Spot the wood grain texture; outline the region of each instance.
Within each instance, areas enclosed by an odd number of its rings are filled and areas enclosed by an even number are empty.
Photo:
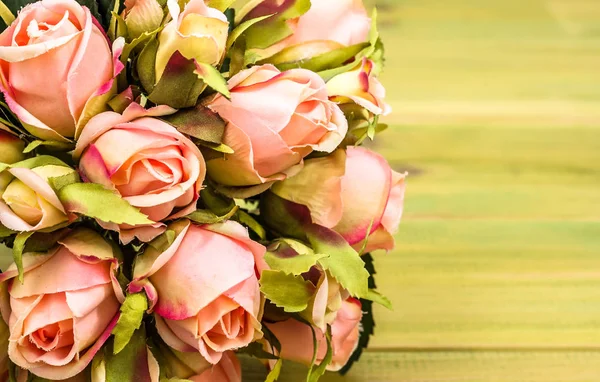
[[[322,382],[597,382],[600,378],[600,352],[595,351],[442,351],[426,351],[422,352],[370,352],[365,355],[360,367],[355,368],[345,378],[334,374],[328,374],[322,378]],[[302,382],[305,378],[305,370],[298,365],[286,365],[285,371],[278,382]],[[244,381],[253,382],[264,381],[265,372],[259,367],[246,374]]]

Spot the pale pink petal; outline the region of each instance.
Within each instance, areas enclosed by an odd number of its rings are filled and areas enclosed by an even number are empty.
[[[24,274],[24,283],[14,283],[10,292],[13,297],[18,298],[42,294],[63,292],[83,289],[101,284],[111,283],[110,272],[110,262],[104,262],[97,264],[91,264],[81,261],[64,247],[60,247],[58,251],[48,260],[42,264]],[[63,277],[66,273],[70,277]]]

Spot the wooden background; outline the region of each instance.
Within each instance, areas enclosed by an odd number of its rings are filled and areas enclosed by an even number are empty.
[[[388,59],[384,81],[395,112],[387,121],[393,126],[372,146],[387,156],[395,169],[410,171],[405,218],[397,236],[398,248],[390,253],[375,255],[379,288],[393,300],[395,310],[376,309],[377,333],[368,352],[345,379],[333,374],[322,379],[326,382],[357,381],[481,382],[490,381],[600,381],[600,129],[600,0],[388,0],[378,2]],[[244,381],[264,381],[264,369],[246,361]],[[287,363],[281,381],[303,381],[304,369]]]

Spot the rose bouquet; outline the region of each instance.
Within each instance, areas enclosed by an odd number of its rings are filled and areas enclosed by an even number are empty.
[[[269,382],[277,379],[285,359],[308,365],[307,381],[316,381],[327,370],[346,372],[367,344],[373,328],[372,301],[389,307],[389,301],[374,288],[371,250],[391,250],[402,213],[405,175],[394,172],[381,156],[360,146],[385,128],[377,119],[390,111],[378,76],[383,65],[383,46],[376,30],[376,14],[370,17],[359,0],[45,0],[7,0],[0,4],[0,15],[6,24],[0,36],[0,239],[9,256],[0,264],[0,381],[241,381],[240,354],[260,359],[269,370]]]

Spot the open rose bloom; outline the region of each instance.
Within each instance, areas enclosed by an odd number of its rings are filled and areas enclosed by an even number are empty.
[[[372,250],[392,250],[403,211],[406,174],[392,168],[381,155],[359,146],[383,130],[379,120],[391,112],[379,74],[383,65],[383,45],[362,0],[242,0],[236,1],[178,0],[45,0],[29,2],[5,1],[0,10],[6,26],[0,34],[0,172],[0,381],[34,382],[44,380],[78,382],[137,381],[242,382],[248,355],[258,359],[268,370],[270,382],[278,379],[284,359],[306,364],[308,375],[294,379],[316,381],[324,371],[345,371],[357,361],[371,332],[372,302],[391,307],[388,299],[372,287]]]
[[[54,379],[70,378],[85,369],[107,339],[116,322],[118,310],[124,296],[116,278],[118,262],[112,247],[97,234],[88,230],[76,230],[64,238],[54,247],[45,254],[27,253],[23,255],[24,276],[22,284],[17,278],[18,272],[14,264],[1,274],[2,292],[0,307],[3,319],[8,323],[10,334],[8,352],[10,359],[19,366],[43,378]]]

